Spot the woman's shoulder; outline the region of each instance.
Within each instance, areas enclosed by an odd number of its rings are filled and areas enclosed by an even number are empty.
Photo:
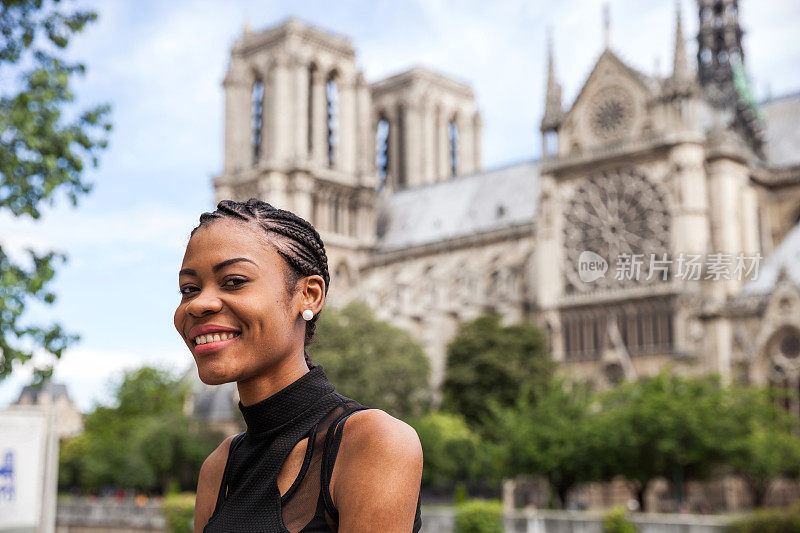
[[[213,513],[228,457],[231,443],[239,434],[227,436],[209,455],[203,463],[199,472],[195,506],[195,526],[203,527]]]
[[[344,422],[342,441],[342,452],[360,454],[371,450],[377,453],[398,453],[412,456],[421,455],[422,451],[418,436],[414,428],[405,422],[392,416],[381,409],[373,408],[367,408],[352,413]]]
[[[341,515],[347,515],[349,509],[369,517],[381,512],[389,520],[413,520],[421,482],[423,459],[422,447],[416,431],[408,424],[379,409],[370,408],[353,412],[344,422],[341,441],[331,480],[331,493],[335,506]]]

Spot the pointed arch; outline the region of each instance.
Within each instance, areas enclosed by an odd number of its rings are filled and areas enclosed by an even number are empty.
[[[262,150],[262,133],[264,114],[264,104],[265,88],[263,78],[260,74],[256,73],[253,77],[253,83],[251,89],[251,118],[250,122],[251,128],[251,138],[252,164],[256,165],[261,156]]]
[[[328,166],[332,167],[336,166],[338,161],[339,141],[339,82],[340,76],[338,70],[334,69],[327,74],[325,87],[326,101],[327,147],[328,161]]]

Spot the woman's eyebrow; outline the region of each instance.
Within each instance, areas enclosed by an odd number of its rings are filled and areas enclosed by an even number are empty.
[[[223,261],[217,264],[212,267],[212,271],[216,273],[223,268],[229,265],[234,263],[243,261],[251,263],[257,266],[255,262],[247,258],[242,257],[238,257]],[[193,269],[182,269],[179,271],[179,275],[190,275],[197,276],[197,272]]]

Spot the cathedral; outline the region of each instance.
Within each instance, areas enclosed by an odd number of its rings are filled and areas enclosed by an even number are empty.
[[[551,353],[573,379],[604,388],[620,380],[653,374],[668,363],[685,375],[721,374],[723,378],[800,389],[800,93],[756,103],[745,76],[738,0],[697,0],[697,58],[688,58],[679,12],[675,18],[674,57],[666,77],[644,73],[627,64],[607,42],[574,101],[564,103],[550,46],[544,112],[540,122],[542,157],[496,169],[483,169],[481,157],[481,118],[471,86],[421,66],[377,81],[367,81],[359,69],[352,40],[293,19],[258,33],[246,28],[233,46],[223,86],[225,93],[224,169],[213,180],[216,201],[257,197],[308,219],[319,230],[328,252],[331,282],[328,304],[343,305],[352,300],[366,301],[379,318],[407,330],[423,345],[432,363],[432,390],[437,391],[445,374],[446,348],[460,324],[488,311],[501,312],[506,322],[532,321],[547,333]],[[788,405],[800,416],[800,404]]]

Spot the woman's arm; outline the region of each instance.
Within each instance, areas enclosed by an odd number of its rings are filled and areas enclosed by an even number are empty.
[[[387,533],[401,532],[408,533],[412,531],[420,489],[423,465],[423,452],[418,436],[412,427],[379,409],[367,409],[352,414],[345,420],[340,445],[331,475],[330,491],[334,504],[339,512],[339,532],[344,533],[354,533],[380,531]]]
[[[223,474],[227,460],[231,441],[235,435],[226,438],[206,459],[201,467],[198,480],[194,513],[194,531],[200,533],[208,522],[214,510]]]

